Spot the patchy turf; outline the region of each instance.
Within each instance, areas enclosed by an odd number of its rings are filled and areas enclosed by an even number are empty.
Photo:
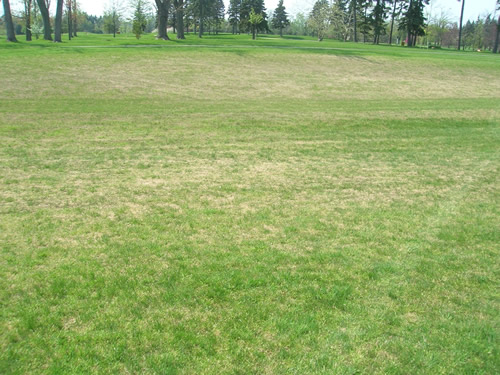
[[[494,55],[367,46],[326,41],[262,39],[224,36],[167,43],[144,38],[142,48],[121,48],[134,43],[130,37],[84,36],[57,46],[44,42],[0,46],[0,373],[118,373],[204,374],[459,373],[495,374],[500,370],[498,347],[499,172],[500,60]]]

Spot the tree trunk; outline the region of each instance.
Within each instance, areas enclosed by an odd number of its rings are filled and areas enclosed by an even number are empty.
[[[364,10],[364,22],[366,22],[367,18],[368,3],[366,3]],[[366,43],[366,26],[364,26],[363,35],[363,43]]]
[[[38,18],[37,9],[38,9],[34,4],[32,8],[33,13],[33,17],[31,18],[36,19]],[[37,33],[36,32],[35,36],[38,41],[39,38],[39,34]]]
[[[280,37],[283,37],[282,29],[284,28],[280,27]]]
[[[62,42],[62,22],[63,4],[63,0],[57,0],[56,14],[55,19],[54,40],[54,42]]]
[[[75,0],[71,0],[69,1],[73,1],[73,36],[76,37],[77,37],[77,1]]]
[[[390,36],[389,40],[389,44],[392,45],[392,41],[393,33],[394,24],[396,8],[397,0],[393,0],[394,2],[393,10],[391,20]]]
[[[498,51],[499,44],[500,40],[500,16],[499,16],[496,27],[497,29],[495,42],[493,50],[493,53],[497,53]]]
[[[462,32],[463,19],[464,9],[465,0],[462,0],[462,4],[460,20],[459,30],[458,47],[458,51],[460,51],[461,42]]]
[[[26,21],[25,19],[26,25],[26,41],[32,41],[31,21],[31,11],[32,1],[30,0],[24,3],[27,7],[27,9],[25,9],[26,17]]]
[[[353,25],[354,31],[353,29],[354,37],[354,42],[358,43],[357,32],[357,1],[359,0],[353,0],[353,13],[354,11],[353,18]]]
[[[252,39],[255,40],[256,38],[256,26],[252,25]]]
[[[375,9],[375,16],[374,23],[375,21],[374,30],[374,39],[373,44],[378,44],[377,39],[378,41],[378,30],[379,16],[377,12],[377,10],[380,4],[380,0],[376,0]]]
[[[51,33],[50,17],[48,9],[46,5],[45,0],[37,0],[37,3],[40,10],[40,14],[42,18],[44,26],[44,40],[52,40]]]
[[[184,32],[184,0],[175,0],[174,3],[176,13],[177,33],[177,39],[185,39]]]
[[[69,0],[67,4],[68,28],[68,35],[70,41],[72,37],[72,10],[71,8],[72,4],[72,0]]]
[[[166,0],[155,0],[155,1],[157,5],[158,27],[158,32],[157,39],[169,40],[169,38],[167,34],[167,24],[168,18],[169,2]]]
[[[408,47],[412,47],[412,36],[410,24],[411,24],[411,20],[408,19],[407,22],[407,28],[408,26],[407,35],[407,43]],[[409,6],[409,10],[408,11],[410,15],[413,13],[413,2],[414,1],[410,0]]]
[[[15,34],[14,26],[13,22],[12,17],[9,0],[3,0],[4,15],[6,27],[7,35],[7,41],[12,42],[17,42],[17,40]]]

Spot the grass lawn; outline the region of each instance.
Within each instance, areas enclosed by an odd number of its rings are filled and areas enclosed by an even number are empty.
[[[71,42],[0,43],[0,374],[357,374],[495,374],[500,372],[499,334],[500,152],[500,55],[422,50],[313,40],[221,35],[163,43],[147,36],[139,41],[129,37],[82,35]]]

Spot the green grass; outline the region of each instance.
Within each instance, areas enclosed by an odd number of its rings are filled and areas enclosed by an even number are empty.
[[[161,374],[494,374],[499,372],[499,172],[500,60],[494,55],[426,50],[263,37],[253,42],[246,36],[208,36],[201,40],[190,35],[186,41],[159,42],[147,36],[137,42],[129,36],[83,36],[57,46],[44,41],[0,45],[0,374],[156,373]],[[141,43],[142,48],[120,48]]]

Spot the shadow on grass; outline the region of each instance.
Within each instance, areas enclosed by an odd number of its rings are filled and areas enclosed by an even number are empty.
[[[302,36],[283,36],[282,39],[289,40],[309,40],[307,41],[311,40]]]

